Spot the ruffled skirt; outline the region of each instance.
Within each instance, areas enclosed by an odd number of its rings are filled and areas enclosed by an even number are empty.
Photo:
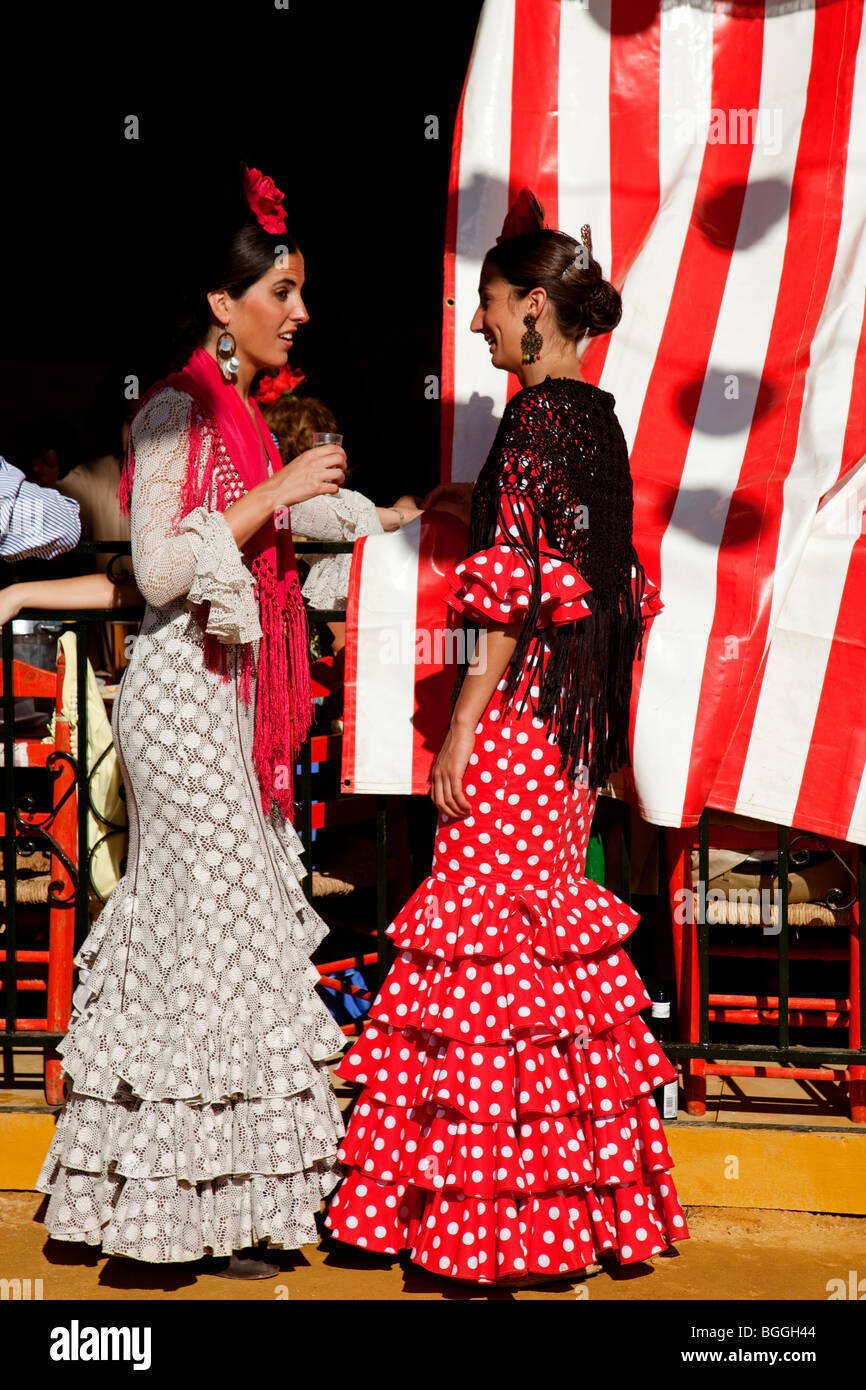
[[[651,1091],[677,1074],[639,1014],[651,1002],[622,944],[640,918],[611,892],[582,877],[565,891],[539,897],[530,885],[518,892],[490,882],[467,888],[436,874],[421,884],[388,931],[401,950],[370,1013],[372,1021],[338,1068],[338,1075],[363,1087],[339,1155],[350,1171],[330,1204],[326,1225],[337,1239],[391,1255],[407,1249],[413,1261],[437,1274],[486,1283],[508,1278],[580,1270],[606,1252],[625,1264],[641,1261],[689,1235],[670,1172],[673,1163]]]

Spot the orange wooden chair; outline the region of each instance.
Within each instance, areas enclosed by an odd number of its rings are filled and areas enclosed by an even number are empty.
[[[77,795],[68,721],[61,714],[65,662],[61,651],[56,671],[46,671],[13,659],[13,692],[16,697],[48,698],[55,701],[54,741],[15,737],[16,757],[29,767],[44,767],[54,775],[51,811],[21,813],[19,822],[33,827],[32,838],[22,830],[19,837],[40,840],[40,828],[50,834],[49,870],[42,900],[48,904],[49,933],[47,950],[14,950],[14,987],[17,992],[39,998],[45,1007],[40,1016],[12,1017],[16,1009],[5,1008],[6,1018],[0,1018],[0,1031],[12,1031],[25,1044],[29,1033],[65,1033],[71,1012],[75,923],[75,870],[77,862]],[[61,1060],[51,1043],[45,1043],[44,1089],[49,1105],[62,1104],[64,1097]],[[0,951],[0,990],[4,990],[9,977],[6,948]],[[6,833],[5,816],[0,812],[0,832]],[[0,695],[4,685],[0,666]],[[38,973],[30,969],[35,966],[43,968]]]
[[[846,1035],[846,1047],[854,1051],[861,1049],[860,944],[858,903],[856,897],[851,907],[837,913],[818,904],[789,904],[789,924],[797,922],[797,909],[814,909],[800,914],[804,924],[812,920],[826,924],[835,939],[817,945],[789,943],[788,959],[847,963],[848,991],[846,997],[788,996],[787,1018],[790,1029],[813,1027],[838,1029]],[[692,877],[692,851],[699,849],[699,827],[665,828],[664,845],[670,899],[680,1041],[695,1043],[700,1040],[699,957],[697,914],[697,884]],[[782,1065],[753,1061],[710,1061],[704,1058],[683,1058],[683,1081],[688,1114],[704,1115],[706,1107],[706,1077],[710,1075],[848,1082],[851,1121],[866,1124],[866,1065]],[[708,992],[708,1022],[740,1025],[779,1024],[779,996]],[[713,848],[749,851],[777,849],[777,831],[715,822],[709,812],[709,843]],[[777,936],[752,942],[714,944],[710,935],[707,964],[718,957],[774,961],[777,957]],[[854,884],[858,881],[859,858],[858,847],[829,837],[797,833],[797,849],[833,849],[848,864]],[[713,1043],[712,1053],[725,1056],[725,1043]]]

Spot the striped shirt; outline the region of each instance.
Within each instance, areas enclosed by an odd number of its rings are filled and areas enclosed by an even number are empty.
[[[28,482],[21,471],[0,457],[0,558],[10,561],[37,558],[50,560],[74,548],[80,539],[81,529],[78,503],[52,489]]]

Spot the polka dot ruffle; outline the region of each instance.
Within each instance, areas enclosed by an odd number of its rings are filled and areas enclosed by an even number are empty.
[[[509,545],[499,544],[488,550],[477,552],[445,572],[448,584],[447,605],[475,621],[512,622],[519,619],[521,610],[528,608],[531,596],[532,576],[526,558]],[[578,571],[563,558],[552,553],[544,553],[541,566],[541,602],[538,621],[538,627],[575,622],[590,614],[591,608],[586,597],[592,589]],[[664,607],[659,588],[648,579],[641,602],[641,613],[648,624]],[[636,582],[636,572],[633,567],[632,578]]]
[[[309,1170],[288,1175],[234,1175],[199,1184],[149,1178],[137,1179],[123,1178],[111,1171],[102,1174],[74,1173],[56,1164],[52,1177],[53,1210],[51,1233],[55,1239],[78,1241],[149,1263],[182,1262],[199,1259],[207,1252],[219,1257],[256,1244],[265,1230],[271,1247],[289,1249],[318,1242],[315,1213],[339,1180],[331,1158],[314,1163]]]
[[[440,874],[430,876],[421,884],[386,931],[397,945],[451,961],[465,956],[500,957],[529,941],[535,954],[553,962],[568,956],[587,956],[623,942],[639,924],[641,916],[609,890],[581,877],[552,888],[527,882],[512,890],[500,882],[457,883]]]
[[[369,1250],[392,1254],[409,1247],[415,1262],[435,1273],[486,1283],[531,1273],[563,1273],[584,1267],[605,1251],[615,1254],[621,1264],[635,1263],[663,1250],[670,1239],[687,1239],[688,1229],[672,1183],[666,1173],[655,1173],[626,1187],[583,1187],[528,1198],[500,1197],[455,1197],[406,1183],[382,1184],[353,1169],[332,1200],[328,1222],[336,1236]]]
[[[625,952],[584,964],[579,960],[544,963],[537,960],[529,946],[520,946],[501,959],[489,962],[464,958],[448,963],[414,950],[401,950],[368,1017],[398,1027],[410,1027],[481,1046],[519,1040],[529,1035],[550,1040],[567,1037],[583,1029],[594,1036],[649,1007],[651,1000]]]
[[[510,546],[501,544],[487,550],[478,552],[446,571],[449,588],[446,600],[449,606],[479,621],[513,622],[519,619],[521,610],[530,605],[532,578],[528,564],[524,557]],[[540,626],[577,621],[592,611],[582,596],[590,592],[590,587],[577,571],[562,558],[551,555],[542,556]]]
[[[540,1195],[597,1181],[616,1184],[648,1179],[650,1172],[666,1171],[673,1161],[653,1107],[635,1107],[636,1113],[608,1124],[609,1142],[600,1144],[599,1177],[595,1176],[593,1128],[577,1115],[526,1120],[519,1125],[473,1123],[439,1107],[398,1108],[382,1106],[365,1099],[357,1108],[357,1122],[337,1155],[364,1175],[383,1183],[412,1182],[417,1187],[483,1198],[522,1194]]]
[[[601,1124],[628,1112],[634,1098],[675,1077],[676,1070],[638,1015],[587,1045],[583,1037],[576,1036],[545,1043],[528,1036],[515,1045],[469,1046],[438,1035],[371,1024],[341,1064],[337,1074],[366,1088],[366,1097],[384,1105],[417,1109],[425,1104],[448,1106],[469,1121],[490,1124],[536,1116],[589,1115]]]

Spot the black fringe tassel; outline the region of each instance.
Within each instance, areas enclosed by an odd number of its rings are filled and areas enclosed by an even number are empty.
[[[572,786],[578,778],[593,791],[606,785],[614,771],[624,764],[630,766],[629,721],[634,660],[641,658],[645,623],[640,614],[647,578],[632,545],[628,573],[619,575],[607,594],[594,590],[584,596],[592,612],[576,622],[538,629],[543,577],[541,566],[550,550],[541,547],[541,528],[538,508],[516,510],[518,536],[509,535],[509,545],[522,554],[532,578],[530,603],[524,612],[523,628],[505,675],[504,699],[510,700],[523,672],[527,654],[532,653],[532,672],[538,672],[545,640],[552,647],[538,701],[538,717],[547,720],[547,735],[553,734],[560,750],[560,771]],[[469,639],[467,649],[473,650],[481,628],[464,617],[463,629]],[[461,661],[452,696],[453,711],[469,665]],[[492,541],[496,523],[485,527]],[[524,710],[529,692],[528,687],[519,711]],[[631,565],[636,569],[637,581],[631,579]]]

